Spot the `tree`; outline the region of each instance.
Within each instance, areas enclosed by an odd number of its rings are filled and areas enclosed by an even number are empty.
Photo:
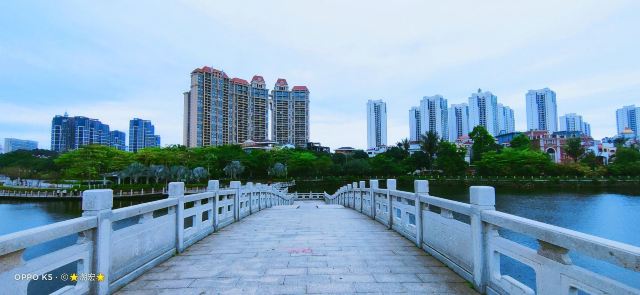
[[[523,149],[505,148],[501,152],[491,151],[484,153],[481,160],[475,162],[477,167],[478,173],[482,175],[501,176],[537,176],[546,174],[551,171],[554,165],[550,158],[544,152]]]
[[[154,178],[156,183],[159,183],[160,179],[166,178],[168,170],[166,166],[162,165],[151,165],[149,168],[149,174]]]
[[[354,159],[349,161],[343,166],[343,170],[346,175],[350,175],[359,176],[367,175],[371,172],[371,168],[368,161],[364,159]]]
[[[397,145],[404,153],[405,155],[405,157],[409,155],[410,142],[406,137],[399,142],[398,141]]]
[[[227,176],[231,178],[232,179],[236,179],[239,175],[243,173],[245,168],[240,162],[241,161],[234,160],[229,163],[223,170]]]
[[[287,175],[287,166],[281,163],[276,163],[269,171],[269,175],[270,175],[277,178],[285,177],[286,179]]]
[[[194,168],[191,174],[193,178],[194,179],[198,182],[200,182],[200,180],[204,178],[206,179],[209,175],[208,171],[203,167],[197,167],[195,168]]]
[[[580,138],[575,137],[573,138],[569,138],[562,147],[564,151],[564,153],[568,156],[575,162],[585,153],[585,150],[583,146],[582,147],[582,142]]]
[[[99,145],[88,145],[76,150],[63,154],[55,160],[56,165],[63,170],[66,177],[73,178],[77,178],[81,180],[94,179],[103,176],[103,182],[107,182],[105,178],[107,173],[116,172],[125,168],[132,162],[132,154],[110,147]]]
[[[464,159],[465,151],[457,148],[455,144],[445,141],[439,141],[437,152],[437,156],[435,161],[435,165],[438,169],[442,170],[444,175],[460,175],[464,173],[467,167],[467,163]]]
[[[140,177],[143,177],[147,175],[147,171],[148,171],[147,167],[140,163],[136,162],[135,162],[131,164],[125,169],[125,175],[130,178],[130,184],[132,181],[137,184]]]
[[[425,153],[426,157],[426,169],[432,169],[433,167],[435,156],[437,152],[439,137],[434,131],[430,131],[425,134],[421,135],[420,144],[421,150]]]
[[[617,149],[615,157],[612,164],[609,165],[609,169],[613,175],[636,176],[640,175],[640,151],[634,148],[629,148],[621,147]]]
[[[473,162],[482,160],[483,154],[492,151],[497,151],[497,146],[494,138],[483,126],[477,125],[472,131],[469,135],[473,141],[472,150],[472,158]]]
[[[365,151],[361,150],[355,150],[351,156],[352,159],[362,159],[367,160],[369,157],[367,153]]]
[[[516,149],[531,149],[531,140],[524,134],[520,133],[513,138],[510,143],[510,147]]]

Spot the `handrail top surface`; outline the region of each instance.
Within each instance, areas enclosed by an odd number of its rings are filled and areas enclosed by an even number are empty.
[[[49,241],[93,228],[97,226],[97,216],[84,216],[67,220],[15,232],[0,236],[0,256],[10,253]]]
[[[173,198],[167,198],[163,199],[154,201],[121,208],[113,210],[112,217],[112,221],[117,221],[143,214],[157,210],[174,206],[178,203],[177,199]]]

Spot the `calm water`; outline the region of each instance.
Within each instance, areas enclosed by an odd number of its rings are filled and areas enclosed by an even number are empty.
[[[580,190],[560,191],[514,191],[497,189],[496,202],[497,210],[606,238],[634,245],[640,247],[640,192]],[[81,216],[80,201],[59,201],[29,202],[0,200],[0,235]],[[574,263],[610,277],[614,277],[636,288],[640,288],[640,274],[631,272],[609,264],[592,260],[575,253],[570,253]],[[501,262],[503,273],[510,275],[532,287],[535,285],[533,271],[505,257]],[[431,187],[432,195],[468,203],[469,198],[467,189],[456,189],[448,187]],[[74,242],[75,237],[66,237],[46,244],[29,249],[25,252],[26,260],[38,256],[52,248],[58,248]],[[534,239],[508,232],[500,232],[504,236],[537,250],[537,244]],[[114,208],[132,205],[140,202],[115,201]],[[73,271],[73,264],[66,268]]]

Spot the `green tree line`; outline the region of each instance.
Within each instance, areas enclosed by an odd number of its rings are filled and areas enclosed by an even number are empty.
[[[192,148],[177,145],[161,148],[149,148],[131,153],[100,145],[91,145],[59,155],[54,152],[42,150],[20,151],[0,155],[0,173],[15,178],[25,178],[91,180],[108,179],[125,183],[157,183],[173,181],[201,182],[208,178],[258,180],[304,179],[325,176],[384,177],[414,174],[457,176],[473,174],[487,176],[640,176],[640,151],[635,147],[618,146],[616,155],[608,166],[604,166],[594,154],[585,151],[578,139],[569,139],[563,149],[572,161],[565,164],[557,164],[545,153],[534,147],[525,135],[518,135],[511,142],[510,147],[503,147],[495,143],[495,139],[482,127],[477,127],[469,134],[474,143],[469,150],[441,139],[433,132],[426,133],[420,139],[420,150],[410,153],[410,142],[405,139],[374,157],[369,157],[364,151],[356,151],[350,155],[324,153],[301,149],[244,150],[238,145],[228,145],[212,147]],[[471,156],[471,166],[465,160],[465,156]]]

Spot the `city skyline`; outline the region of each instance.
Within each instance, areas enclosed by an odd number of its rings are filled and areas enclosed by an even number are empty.
[[[112,129],[126,130],[129,118],[142,117],[154,121],[164,144],[182,144],[182,113],[184,74],[199,65],[208,64],[221,69],[232,69],[237,77],[250,77],[256,73],[273,78],[265,82],[269,85],[275,83],[275,77],[294,77],[314,91],[310,119],[310,140],[332,147],[351,146],[364,148],[366,144],[366,120],[362,104],[370,97],[380,97],[388,102],[388,143],[394,143],[408,136],[407,110],[424,95],[437,92],[451,102],[462,102],[475,88],[490,89],[500,102],[512,108],[516,118],[515,130],[526,130],[524,93],[528,90],[548,87],[557,93],[557,114],[578,113],[589,123],[595,139],[616,134],[616,109],[626,105],[639,105],[640,63],[635,52],[640,40],[628,37],[637,35],[640,22],[634,15],[640,4],[628,1],[601,3],[596,1],[516,3],[468,3],[463,11],[453,4],[408,2],[392,6],[347,3],[337,12],[334,3],[290,3],[278,9],[291,16],[295,26],[285,26],[268,16],[273,7],[265,2],[247,6],[222,3],[215,7],[208,2],[153,4],[142,2],[128,4],[74,3],[73,9],[63,3],[7,3],[1,13],[0,24],[14,29],[2,32],[0,87],[0,137],[30,138],[40,142],[42,148],[48,148],[50,118],[66,111],[112,122]],[[194,46],[192,41],[204,35],[217,36]],[[428,23],[420,19],[423,11],[431,11]],[[314,11],[316,16],[300,15],[295,11]],[[383,16],[391,21],[383,24],[374,20]],[[321,15],[332,15],[332,22],[326,23]],[[247,39],[262,45],[244,46]],[[541,10],[545,22],[530,22],[540,17]],[[494,15],[479,21],[476,15]],[[276,30],[286,42],[272,36]]]

